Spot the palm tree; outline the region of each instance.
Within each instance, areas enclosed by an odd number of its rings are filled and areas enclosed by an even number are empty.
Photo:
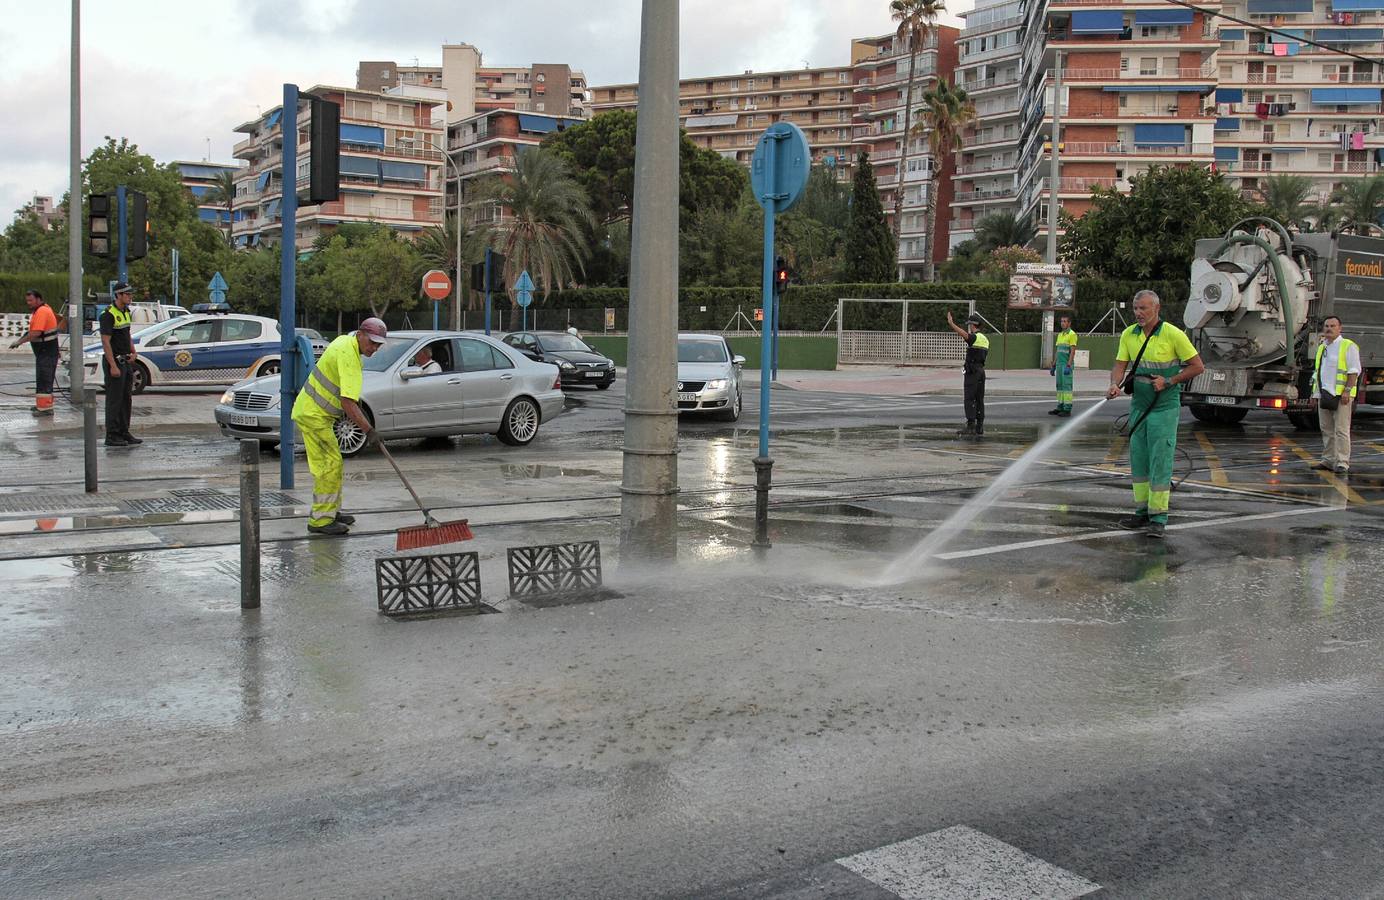
[[[1313,180],[1307,176],[1288,174],[1278,174],[1266,178],[1256,191],[1260,202],[1265,206],[1269,216],[1287,226],[1302,228],[1308,209],[1307,202],[1314,185]]]
[[[924,281],[932,281],[932,246],[940,211],[936,202],[937,176],[946,158],[961,147],[961,133],[977,116],[975,107],[964,89],[950,85],[946,79],[940,79],[935,87],[927,91],[922,96],[923,108],[920,121],[916,127],[917,131],[927,136],[931,158],[928,179],[927,228],[924,238]]]
[[[1021,219],[1011,212],[1001,212],[988,215],[976,223],[974,239],[979,250],[988,252],[1000,247],[1019,246],[1027,246],[1034,238],[1036,233],[1030,220],[1026,217]]]
[[[1341,223],[1341,209],[1327,196],[1318,198],[1304,206],[1303,218],[1305,226],[1310,225],[1306,230],[1321,232],[1329,232],[1335,230]]]
[[[232,224],[234,220],[234,212],[233,205],[236,191],[235,186],[235,180],[236,172],[229,170],[221,170],[216,176],[211,185],[200,199],[199,204],[213,205],[218,204],[223,205],[227,214],[227,222],[225,226],[225,232],[228,242],[234,247],[234,240],[232,234]]]
[[[1380,229],[1380,217],[1384,210],[1384,176],[1372,175],[1348,180],[1332,194],[1331,200],[1340,206],[1341,219],[1350,230],[1357,234],[1369,234],[1371,229]]]
[[[584,274],[583,262],[589,253],[585,240],[595,224],[588,193],[572,175],[565,161],[555,153],[541,148],[520,150],[513,174],[496,177],[477,191],[482,198],[499,204],[507,212],[496,229],[492,244],[505,256],[505,283],[512,286],[522,271],[527,271],[545,298],[553,288],[574,285],[578,274]]]
[[[483,226],[473,226],[463,221],[459,224],[454,214],[441,225],[432,226],[421,232],[415,244],[420,256],[424,270],[439,269],[447,272],[455,279],[465,283],[469,265],[481,261],[489,235]],[[460,245],[461,249],[461,260],[457,260],[457,227],[462,229]],[[479,299],[474,294],[468,298],[469,308],[475,308]]]
[[[892,228],[896,243],[900,235],[904,181],[908,158],[917,58],[927,39],[933,34],[938,15],[945,10],[945,0],[890,0],[890,16],[896,23],[895,42],[906,43],[909,51],[909,71],[906,86],[904,116],[900,154],[897,169]]]

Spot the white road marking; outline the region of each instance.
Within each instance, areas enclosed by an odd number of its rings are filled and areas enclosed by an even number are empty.
[[[1099,890],[1101,886],[967,826],[956,826],[836,860],[838,864],[905,900],[964,900],[983,897],[989,900],[1028,900],[1032,898],[1079,898]]]
[[[1027,541],[938,554],[936,558],[946,560],[974,557],[1054,545],[1091,540],[1143,536],[1143,531],[1113,530],[1077,533],[1064,537]],[[1226,517],[1174,524],[1167,527],[1168,532],[1180,531],[1227,525],[1236,525],[1247,522],[1318,513],[1341,512],[1337,507],[1311,506],[1258,514]]]

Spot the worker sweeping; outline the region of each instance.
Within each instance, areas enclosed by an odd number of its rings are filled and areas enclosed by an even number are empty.
[[[1115,399],[1122,391],[1132,394],[1129,441],[1135,513],[1118,521],[1121,528],[1145,531],[1150,537],[1163,537],[1168,518],[1178,422],[1181,414],[1180,387],[1204,371],[1203,361],[1184,332],[1160,318],[1160,299],[1154,291],[1144,290],[1136,294],[1132,302],[1136,323],[1125,330],[1121,337],[1106,398]]]
[[[368,445],[379,443],[374,428],[359,406],[363,379],[362,358],[372,356],[385,341],[388,331],[382,320],[372,317],[362,322],[356,332],[340,336],[331,342],[317,362],[295,400],[292,417],[303,437],[314,485],[308,531],[313,534],[346,535],[354,517],[340,512],[343,480],[343,461],[335,430],[336,422],[344,416],[365,433]]]
[[[1076,347],[1078,340],[1077,334],[1072,328],[1072,318],[1068,315],[1062,315],[1060,319],[1061,331],[1056,335],[1055,344],[1054,364],[1050,369],[1050,374],[1056,377],[1056,407],[1049,411],[1050,415],[1066,418],[1071,416],[1073,405],[1073,373]]]

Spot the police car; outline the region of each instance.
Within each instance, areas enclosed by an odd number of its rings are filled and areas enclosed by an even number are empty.
[[[277,320],[242,314],[194,314],[147,326],[131,335],[137,355],[133,373],[133,392],[139,393],[149,386],[189,385],[226,386],[248,378],[277,374],[280,370],[280,334]],[[98,340],[84,348],[85,383],[100,385],[103,381],[102,348]]]

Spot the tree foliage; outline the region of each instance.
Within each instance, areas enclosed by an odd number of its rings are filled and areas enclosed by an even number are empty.
[[[895,279],[896,245],[886,221],[868,154],[862,151],[857,159],[851,198],[851,216],[846,236],[842,279],[847,282],[885,282]]]
[[[1028,246],[1033,240],[1036,233],[1031,221],[1026,217],[1021,219],[1011,212],[992,213],[979,220],[975,226],[975,243],[982,250],[992,250],[999,247],[1016,246]]]
[[[944,0],[891,0],[889,7],[891,18],[896,24],[895,40],[899,44],[906,44],[909,50],[909,65],[905,91],[904,116],[899,160],[896,166],[896,187],[894,195],[893,234],[897,237],[902,224],[902,205],[904,181],[910,146],[909,138],[913,129],[911,123],[918,54],[924,47],[928,38],[935,32],[937,19],[946,9]]]
[[[1381,230],[1381,219],[1384,215],[1384,175],[1370,175],[1347,180],[1333,193],[1331,199],[1339,208],[1340,219],[1347,229],[1362,235]]]
[[[1132,177],[1129,194],[1096,187],[1091,209],[1078,220],[1062,213],[1066,234],[1061,243],[1060,256],[1083,273],[1122,279],[1186,279],[1197,239],[1220,235],[1255,210],[1222,176],[1201,167],[1154,166],[1146,172]]]
[[[925,280],[931,280],[934,237],[939,231],[939,218],[948,211],[940,209],[937,203],[937,174],[943,166],[943,161],[962,146],[961,136],[964,129],[977,118],[976,108],[965,90],[942,78],[922,96],[923,107],[920,121],[914,130],[926,134],[931,156],[927,202],[927,227],[924,240],[924,264]]]

